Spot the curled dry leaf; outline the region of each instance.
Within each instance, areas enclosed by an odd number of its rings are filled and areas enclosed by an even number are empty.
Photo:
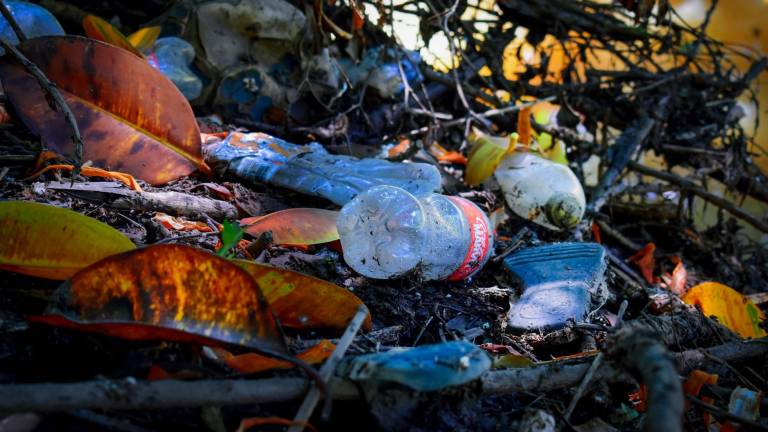
[[[655,260],[654,253],[656,248],[655,244],[652,242],[647,244],[633,256],[627,259],[627,261],[632,262],[639,268],[644,278],[649,284],[653,284],[655,281],[653,274],[655,266]]]
[[[760,327],[760,323],[765,319],[765,314],[751,301],[740,293],[725,285],[715,282],[704,282],[690,289],[682,298],[683,302],[699,307],[704,315],[717,317],[718,321],[741,336],[756,338],[768,335],[764,329]]]
[[[91,160],[96,166],[114,171],[125,172],[154,185],[162,184],[192,173],[197,169],[210,174],[209,169],[203,160],[198,126],[189,103],[171,81],[141,58],[106,43],[75,36],[50,36],[29,39],[17,47],[45,73],[47,77],[59,87],[66,102],[74,114],[85,144],[83,161]],[[45,147],[64,155],[74,155],[74,145],[62,116],[50,108],[36,80],[21,67],[6,56],[0,63],[0,75],[9,98],[27,127],[40,136]]]
[[[258,283],[265,297],[283,326],[296,329],[330,329],[342,332],[348,325],[362,302],[359,298],[347,290],[320,279],[289,270],[243,260],[234,260],[234,262],[248,272]],[[372,326],[370,313],[363,324],[363,329],[370,330]]]
[[[45,316],[32,318],[36,321],[135,340],[168,340],[203,343],[209,345],[236,344],[259,350],[285,351],[283,342],[272,314],[256,282],[249,274],[230,262],[199,249],[180,245],[156,245],[106,258],[80,271],[62,285],[55,294],[53,303]]]
[[[120,232],[97,220],[67,209],[32,202],[14,201],[0,202],[0,268],[28,275],[59,280],[64,280],[79,270],[108,256],[134,249],[134,244]]]
[[[261,233],[271,231],[274,243],[285,245],[306,245],[327,243],[340,239],[336,227],[337,211],[309,208],[293,208],[272,213],[267,215],[242,219],[240,223],[246,233],[258,238]]]

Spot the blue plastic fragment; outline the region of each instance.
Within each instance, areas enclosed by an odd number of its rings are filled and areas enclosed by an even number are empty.
[[[27,38],[32,38],[41,36],[58,35],[65,35],[64,30],[54,16],[47,10],[41,6],[24,1],[6,0],[5,3],[12,15]],[[0,15],[0,36],[11,44],[16,45],[19,41],[15,33],[5,18]],[[0,47],[0,54],[5,53]]]
[[[364,355],[348,359],[340,366],[340,370],[348,379],[370,383],[394,382],[402,384],[416,391],[434,391],[467,383],[478,378],[490,369],[492,361],[485,351],[473,344],[465,341],[454,341],[439,344],[419,346],[414,348],[396,349],[387,352]]]
[[[606,267],[605,250],[601,245],[594,243],[554,243],[524,249],[511,255],[504,260],[504,265],[521,280],[524,291],[520,298],[512,304],[508,316],[509,326],[519,330],[540,329],[552,330],[564,327],[569,319],[579,321],[586,317],[591,299],[602,283]]]

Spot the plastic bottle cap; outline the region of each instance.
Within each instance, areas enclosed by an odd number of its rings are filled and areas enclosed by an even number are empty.
[[[580,203],[576,196],[568,194],[557,194],[548,200],[544,207],[545,213],[550,223],[562,229],[569,229],[575,227],[581,219]]]

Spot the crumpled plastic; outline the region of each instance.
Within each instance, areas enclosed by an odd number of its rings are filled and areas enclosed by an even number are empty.
[[[340,365],[338,371],[350,380],[371,383],[399,383],[417,391],[428,392],[464,384],[479,378],[491,368],[491,359],[482,349],[466,341],[453,341],[439,344],[419,346],[414,348],[396,349],[387,352],[371,354],[350,358]]]

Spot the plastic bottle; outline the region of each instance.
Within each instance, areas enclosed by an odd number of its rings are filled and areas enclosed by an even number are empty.
[[[188,100],[192,100],[200,96],[202,89],[202,81],[189,69],[189,65],[194,61],[195,55],[194,47],[186,41],[177,37],[164,37],[156,40],[150,52],[147,57],[149,64],[169,78]]]
[[[397,163],[379,159],[360,159],[349,156],[329,154],[319,143],[313,143],[302,146],[290,143],[263,133],[231,133],[225,140],[206,145],[203,150],[206,162],[221,174],[228,173],[252,182],[266,182],[300,192],[325,198],[339,205],[344,205],[358,194],[374,186],[383,185],[399,186],[418,197],[441,190],[441,175],[435,166],[423,163]]]
[[[41,6],[24,1],[6,0],[5,4],[24,33],[27,38],[51,35],[65,35],[64,30],[54,16],[47,10]],[[19,40],[7,21],[0,14],[0,37],[14,45],[18,44]],[[0,53],[5,52],[0,48]]]
[[[504,157],[494,173],[504,193],[507,204],[519,216],[551,229],[556,230],[570,229],[576,226],[584,215],[586,204],[583,188],[577,177],[567,166],[548,160],[532,152],[518,150]]]
[[[400,276],[408,272],[417,271],[426,279],[462,280],[472,275],[484,265],[492,252],[493,236],[488,218],[475,204],[461,197],[432,194],[419,198],[400,188],[388,186],[377,186],[360,194],[343,207],[337,220],[337,226],[346,262],[357,272],[368,277],[382,279]]]

